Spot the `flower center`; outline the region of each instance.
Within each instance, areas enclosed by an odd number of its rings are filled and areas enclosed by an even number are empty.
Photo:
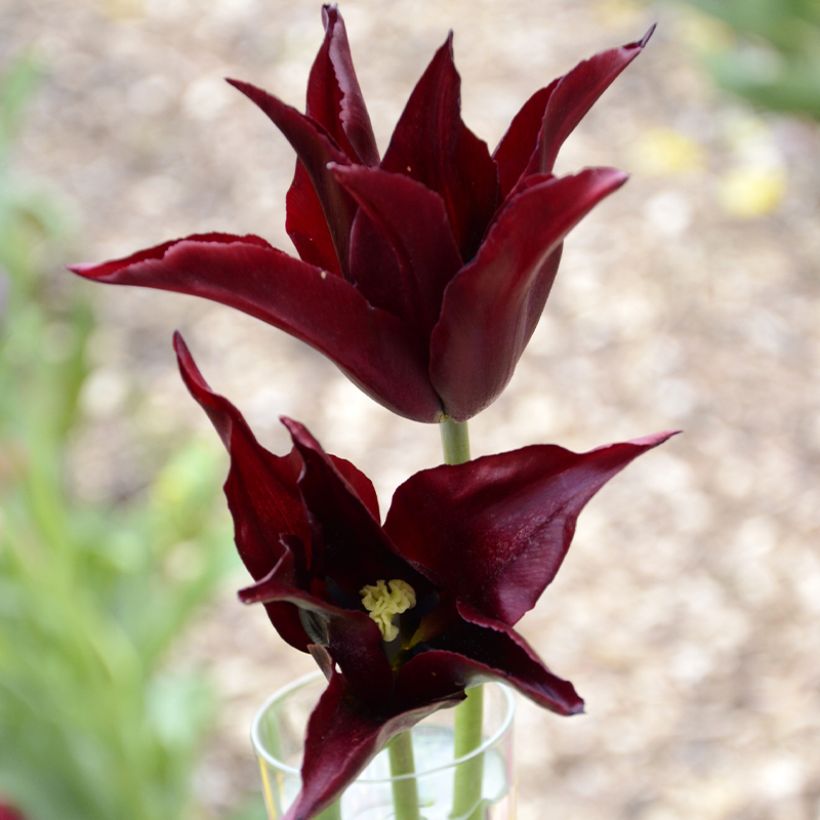
[[[378,626],[383,638],[388,643],[397,637],[399,631],[394,622],[394,616],[399,615],[414,607],[416,603],[416,597],[415,592],[411,585],[400,579],[396,579],[386,582],[380,579],[373,585],[365,585],[360,591],[362,602],[370,617]]]

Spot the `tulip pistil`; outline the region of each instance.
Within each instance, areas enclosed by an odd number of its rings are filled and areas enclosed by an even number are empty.
[[[365,585],[360,591],[363,605],[368,612],[370,617],[378,626],[383,638],[387,642],[393,641],[397,637],[399,630],[394,621],[394,616],[402,614],[415,606],[416,602],[416,596],[413,587],[408,583],[400,579],[395,579],[389,581],[379,580],[373,585]]]

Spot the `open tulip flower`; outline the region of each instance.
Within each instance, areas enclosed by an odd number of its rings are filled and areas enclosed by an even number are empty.
[[[354,69],[343,20],[335,6],[324,6],[325,37],[310,73],[305,114],[250,84],[229,80],[276,124],[299,156],[287,200],[287,230],[301,259],[292,258],[255,235],[202,234],[168,242],[118,260],[72,267],[78,274],[100,282],[146,286],[198,295],[238,308],[292,334],[325,354],[374,399],[398,414],[418,421],[467,420],[492,402],[505,387],[539,319],[557,272],[564,237],[597,203],[625,182],[625,174],[610,168],[593,168],[559,178],[551,173],[561,145],[604,90],[641,51],[648,38],[598,54],[534,93],[518,112],[493,153],[461,122],[460,81],[453,62],[451,35],[438,50],[413,91],[381,159]]]
[[[454,466],[444,465],[417,473],[397,489],[384,524],[380,524],[377,499],[370,480],[348,462],[326,454],[303,425],[284,418],[294,443],[290,454],[278,457],[261,447],[236,407],[208,387],[180,336],[175,341],[181,372],[189,391],[208,414],[230,454],[231,464],[225,490],[234,520],[237,549],[256,583],[240,592],[243,602],[264,604],[275,628],[290,645],[314,655],[330,681],[311,717],[305,742],[301,794],[286,817],[306,819],[334,799],[388,740],[437,709],[463,700],[465,688],[493,678],[504,681],[546,708],[564,716],[580,712],[584,704],[570,683],[552,674],[513,627],[553,579],[569,547],[579,512],[598,489],[632,460],[667,439],[667,433],[578,454],[554,445],[535,445]]]

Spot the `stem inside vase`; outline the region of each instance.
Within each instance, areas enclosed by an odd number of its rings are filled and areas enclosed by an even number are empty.
[[[484,815],[481,803],[483,772],[483,755],[478,755],[455,768],[452,817],[467,820],[479,820]],[[468,690],[466,700],[456,708],[454,735],[454,754],[456,758],[464,757],[482,743],[483,704],[483,689],[479,686]],[[470,461],[470,452],[468,426],[466,422],[459,422],[446,418],[440,424],[443,454],[445,463],[455,465]]]

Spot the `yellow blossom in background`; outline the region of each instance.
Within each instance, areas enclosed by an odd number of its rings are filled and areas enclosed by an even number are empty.
[[[720,204],[730,214],[743,218],[752,218],[769,214],[779,206],[785,194],[787,184],[786,175],[780,167],[740,167],[730,171],[720,180],[718,194]]]
[[[636,161],[640,171],[661,175],[679,174],[699,170],[705,163],[704,151],[700,145],[682,132],[667,128],[655,127],[646,130],[638,143]]]

